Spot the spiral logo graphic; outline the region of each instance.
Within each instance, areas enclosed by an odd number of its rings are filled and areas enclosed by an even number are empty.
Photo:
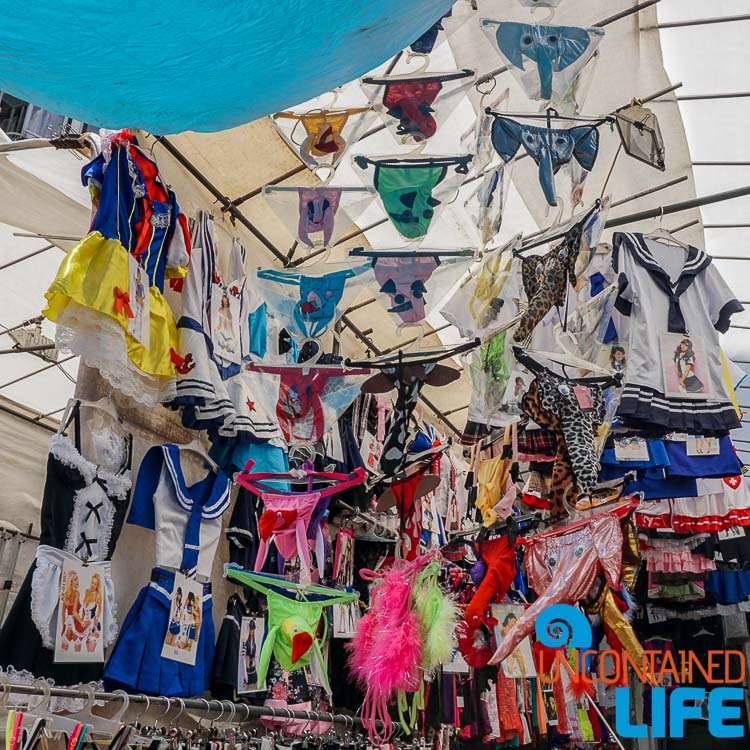
[[[592,633],[590,623],[582,611],[570,605],[564,604],[555,604],[545,609],[536,620],[535,630],[537,639],[545,646],[551,648],[558,648],[564,646],[582,649],[590,647],[592,639]]]

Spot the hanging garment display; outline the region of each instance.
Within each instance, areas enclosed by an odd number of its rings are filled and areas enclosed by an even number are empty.
[[[460,377],[460,372],[449,367],[437,364],[442,360],[456,355],[475,347],[476,341],[437,351],[411,352],[400,352],[396,355],[357,362],[347,361],[347,367],[367,367],[377,369],[381,371],[361,387],[364,393],[385,393],[395,388],[398,394],[390,429],[384,440],[380,463],[381,474],[391,475],[403,467],[410,444],[407,438],[409,431],[409,422],[417,403],[423,385],[427,383],[434,386],[447,385]]]
[[[608,120],[595,121],[566,129],[552,128],[550,118],[546,127],[539,127],[525,124],[493,112],[492,141],[495,150],[506,163],[514,159],[521,145],[539,167],[539,181],[548,204],[552,206],[558,205],[554,178],[560,169],[574,160],[587,172],[592,170],[597,158],[599,146],[599,136],[598,127]]]
[[[448,198],[454,194],[468,170],[468,165],[472,159],[471,155],[445,157],[400,158],[396,157],[373,159],[359,155],[354,159],[355,165],[365,172],[371,164],[374,168],[372,182],[381,199],[385,211],[394,226],[403,237],[412,240],[424,237]]]
[[[177,365],[177,396],[169,406],[182,409],[182,425],[192,429],[207,429],[213,442],[233,440],[247,441],[251,439],[280,440],[279,428],[270,418],[249,407],[253,397],[247,380],[241,376],[242,364],[250,355],[248,320],[248,292],[246,288],[245,251],[238,241],[233,241],[229,256],[227,281],[222,278],[218,269],[218,249],[212,216],[200,210],[194,227],[192,256],[182,294],[182,315],[178,321],[179,345],[175,354]]]
[[[57,324],[56,339],[58,348],[79,354],[87,365],[93,367],[118,390],[144,406],[154,406],[175,396],[175,369],[172,352],[177,348],[177,333],[172,311],[163,294],[165,279],[185,276],[191,245],[186,221],[180,213],[174,193],[164,186],[156,165],[138,147],[136,138],[124,130],[111,137],[109,149],[98,156],[82,170],[82,182],[93,191],[96,211],[90,233],[67,254],[46,294],[47,305],[42,314]]]
[[[375,199],[377,194],[374,188],[342,187],[334,187],[325,185],[305,187],[267,185],[263,187],[263,195],[280,220],[285,224],[296,241],[308,247],[331,247],[358,223],[361,216]]]
[[[369,250],[362,248],[355,248],[349,251],[350,257],[371,258],[378,299],[387,311],[394,316],[399,324],[417,324],[426,320],[432,310],[444,299],[445,295],[468,268],[474,257],[473,250],[431,250],[424,248],[410,252],[402,250]]]
[[[593,252],[604,224],[603,218],[606,214],[601,211],[598,201],[595,206],[586,216],[567,231],[561,243],[543,256],[529,255],[522,258],[521,265],[521,276],[528,303],[513,334],[514,341],[519,342],[527,340],[552,307],[562,307],[567,299],[569,285],[575,287],[578,280],[578,274],[585,270],[591,260]]]
[[[323,616],[325,607],[355,601],[358,597],[357,592],[344,592],[322,586],[304,586],[260,573],[242,570],[229,566],[226,571],[226,576],[267,596],[268,612],[268,627],[258,662],[258,685],[265,685],[272,653],[278,661],[282,669],[287,672],[300,669],[310,664],[311,654],[315,655],[324,680],[326,691],[330,694],[325,661],[320,646],[327,640],[327,617]],[[321,619],[324,627],[322,637],[318,638],[318,630]]]
[[[503,22],[484,18],[479,22],[501,57],[530,99],[546,101],[561,101],[574,84],[584,66],[591,60],[604,35],[604,29],[563,26],[549,26],[512,22]]]
[[[320,337],[326,334],[361,292],[363,285],[369,282],[372,272],[372,261],[356,264],[351,262],[337,263],[319,263],[294,270],[263,269],[255,272],[254,285],[259,294],[281,318],[288,333],[300,340]]]
[[[543,533],[527,540],[525,560],[530,582],[540,596],[517,620],[503,639],[489,663],[498,665],[507,658],[524,638],[534,630],[536,620],[544,610],[557,603],[575,604],[587,596],[598,575],[602,573],[607,585],[614,591],[620,590],[623,537],[619,519],[614,514],[604,513],[582,522],[571,524],[569,532],[565,527],[558,534]],[[607,610],[606,615],[616,618],[612,621],[613,631],[623,628],[632,632],[632,628],[620,611]]]
[[[619,280],[619,293],[615,308],[629,320],[628,361],[618,415],[629,423],[648,424],[693,434],[739,428],[739,421],[724,378],[719,333],[729,330],[731,316],[744,310],[708,254],[692,246],[685,250],[647,237],[642,234],[617,232],[613,238],[613,264]]]
[[[516,238],[502,248],[490,250],[484,253],[479,262],[457,288],[454,294],[440,309],[443,317],[457,327],[464,338],[483,337],[497,329],[502,329],[515,317],[518,311],[512,300],[520,298],[520,275],[510,269],[515,252],[520,246],[520,241]]]
[[[661,171],[666,171],[665,146],[657,118],[653,111],[635,102],[615,112],[615,119],[623,147],[628,155]]]
[[[98,640],[108,647],[117,637],[116,599],[110,561],[120,535],[127,509],[131,484],[130,470],[132,439],[112,417],[99,410],[82,425],[80,413],[82,402],[75,400],[62,417],[60,431],[52,438],[47,463],[47,471],[41,509],[41,533],[34,561],[21,586],[0,632],[0,667],[50,679],[57,685],[70,685],[100,679],[103,664],[86,658]],[[72,563],[85,562],[92,573],[90,587],[78,587],[78,578],[66,586],[66,614],[60,611],[63,568]],[[61,623],[65,624],[62,647],[79,658],[57,660],[56,639]],[[71,426],[74,434],[73,439],[62,433]],[[88,451],[82,453],[82,436]]]
[[[313,168],[320,165],[336,166],[350,145],[358,140],[368,121],[367,113],[371,112],[370,107],[353,107],[344,109],[322,109],[303,112],[284,111],[271,115],[270,120],[274,127],[291,150],[309,167]]]
[[[367,614],[361,619],[355,636],[347,646],[349,653],[349,670],[365,694],[361,716],[371,741],[378,746],[387,742],[393,731],[393,723],[387,705],[403,693],[419,691],[422,680],[421,670],[423,641],[419,618],[413,607],[414,586],[421,569],[435,557],[429,553],[410,562],[397,561],[382,573],[362,569],[359,576],[368,581],[374,581],[370,591],[370,607]],[[376,724],[377,720],[382,722],[380,730]]]
[[[483,177],[475,194],[465,202],[464,207],[472,206],[471,218],[477,229],[480,241],[483,247],[489,245],[500,230],[507,193],[507,187],[510,175],[506,176],[506,165],[501,165],[493,168]]]
[[[507,592],[516,573],[515,545],[505,536],[489,539],[477,543],[478,559],[482,562],[484,569],[476,588],[474,595],[464,610],[464,619],[471,628],[479,628],[485,618],[485,613],[491,600],[496,597],[504,597]]]
[[[287,444],[322,440],[325,434],[338,420],[358,395],[362,383],[371,372],[366,368],[345,369],[334,365],[280,365],[250,364],[246,366],[247,371],[263,374],[264,378],[258,380],[261,387],[257,394],[258,400],[264,402],[264,408],[275,413]]]
[[[383,122],[399,143],[418,143],[428,140],[436,133],[441,123],[453,114],[458,103],[457,98],[475,79],[474,71],[465,69],[460,71],[441,73],[402,74],[362,78],[361,84],[374,110],[378,112]]]
[[[256,523],[260,540],[254,567],[256,572],[261,571],[265,562],[269,546],[272,541],[285,561],[300,555],[303,582],[309,582],[311,571],[310,553],[307,541],[312,528],[319,557],[323,545],[320,519],[327,510],[332,495],[362,483],[365,479],[365,470],[360,468],[349,474],[313,471],[311,466],[306,465],[292,473],[286,472],[262,472],[242,471],[237,476],[235,481],[263,500],[264,510]],[[306,492],[292,492],[278,486],[281,480],[285,485],[307,483]],[[314,489],[314,485],[333,482],[332,486]],[[323,560],[317,559],[322,578]]]
[[[598,485],[599,452],[596,445],[597,432],[605,417],[604,388],[619,383],[619,377],[590,378],[577,380],[567,379],[545,368],[528,355],[516,349],[515,357],[537,377],[521,399],[522,411],[542,427],[556,433],[557,450],[549,496],[551,515],[555,521],[566,515],[565,500],[572,506],[580,494],[589,495]]]
[[[201,694],[208,689],[215,642],[210,578],[213,562],[221,535],[221,517],[230,504],[230,481],[223,472],[210,470],[201,480],[191,486],[186,485],[179,446],[169,444],[150,448],[141,463],[127,522],[156,531],[156,567],[152,569],[150,582],[142,589],[123,622],[120,634],[104,671],[105,685],[160,695],[184,697]],[[163,648],[175,614],[178,598],[182,606],[193,608],[184,641],[191,644],[192,662],[163,657]],[[182,599],[181,584],[197,589],[197,595],[192,591]]]

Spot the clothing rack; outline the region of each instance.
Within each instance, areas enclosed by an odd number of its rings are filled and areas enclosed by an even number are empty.
[[[347,727],[362,727],[362,720],[353,716],[315,711],[304,711],[263,706],[256,706],[224,700],[196,698],[188,699],[159,696],[147,696],[143,694],[127,695],[128,704],[146,704],[147,708],[152,705],[183,710],[197,711],[208,715],[215,714],[213,721],[223,720],[224,714],[229,714],[232,723],[239,724],[262,717],[322,722],[343,725]],[[122,692],[117,693],[70,688],[15,684],[0,681],[0,686],[4,687],[12,694],[51,696],[55,697],[102,701],[122,704],[126,699]],[[376,724],[379,730],[382,724],[377,720]]]

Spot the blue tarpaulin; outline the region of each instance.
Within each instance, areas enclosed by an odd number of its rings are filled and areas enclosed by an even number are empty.
[[[415,40],[452,5],[451,0],[191,0],[132,1],[114,4],[81,0],[30,0],[4,16],[0,29],[0,89],[57,113],[103,127],[137,127],[159,135],[189,130],[216,131],[236,126],[306,100],[366,73]]]

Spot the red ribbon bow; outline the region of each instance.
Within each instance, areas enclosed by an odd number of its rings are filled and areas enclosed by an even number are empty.
[[[115,310],[117,314],[121,314],[124,312],[128,318],[133,318],[135,317],[130,305],[130,300],[129,293],[123,291],[118,287],[114,287],[115,303]]]

